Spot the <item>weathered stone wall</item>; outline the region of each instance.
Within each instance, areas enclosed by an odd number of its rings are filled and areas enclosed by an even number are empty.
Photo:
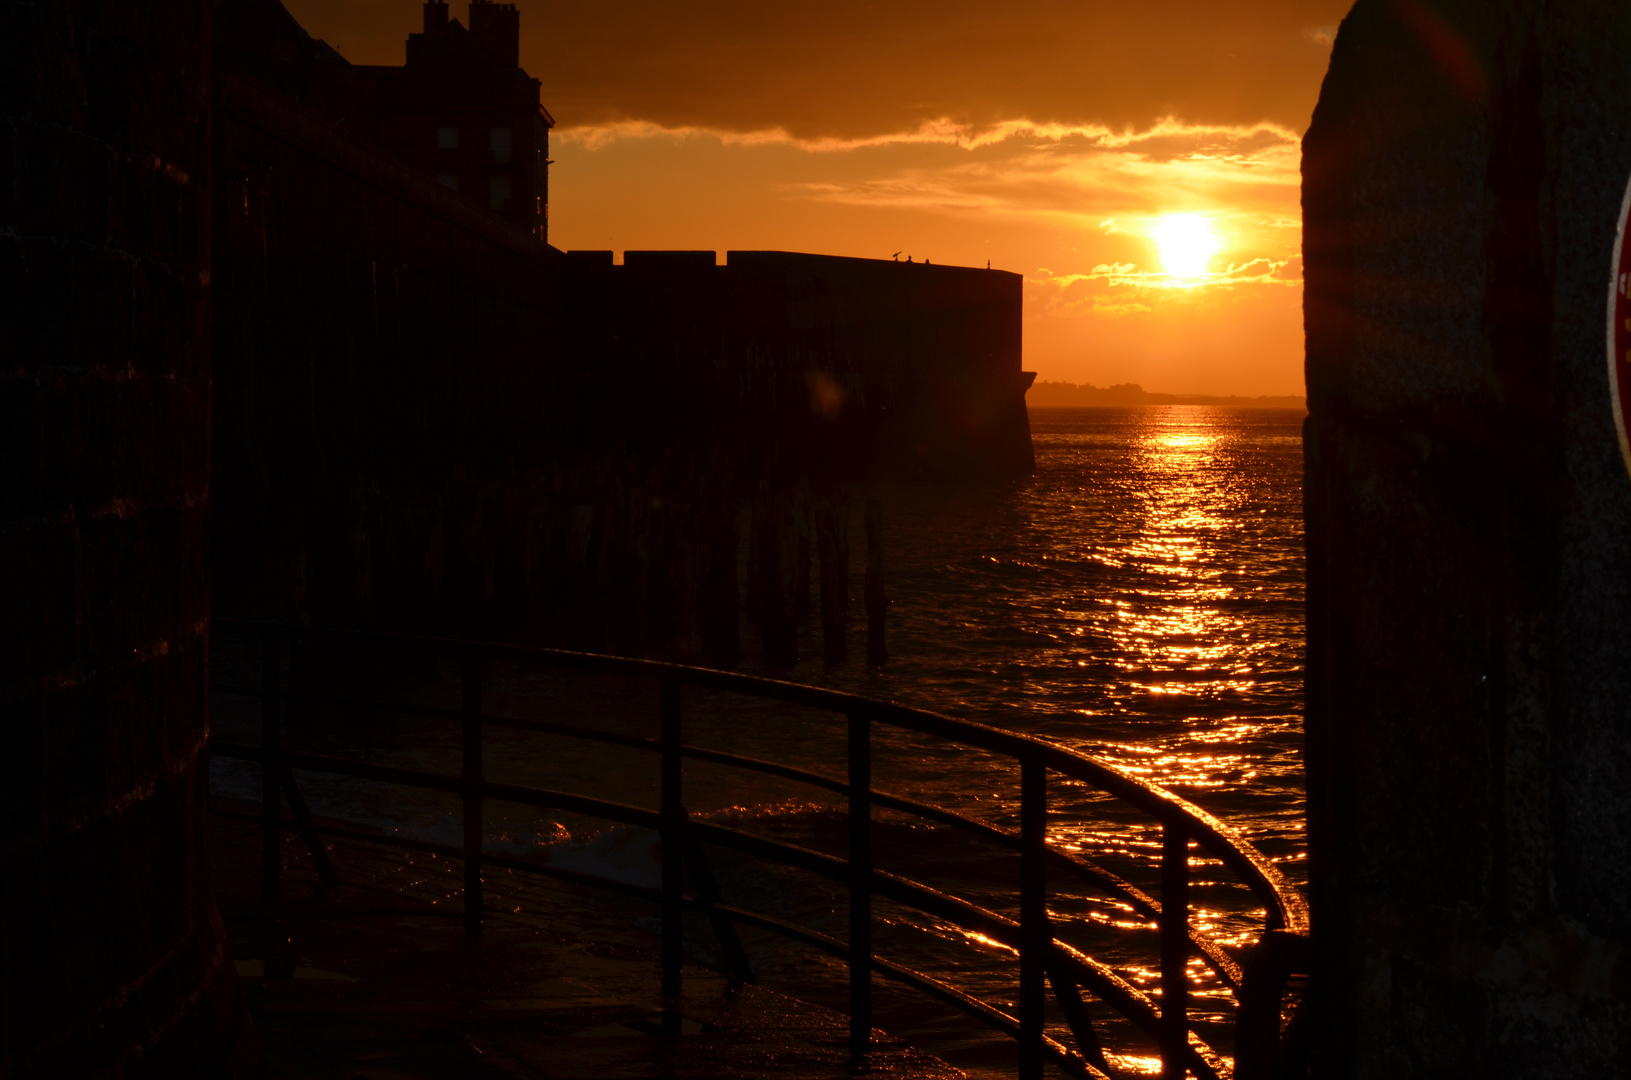
[[[1628,1075],[1631,1064],[1631,490],[1610,417],[1605,330],[1616,219],[1631,166],[1631,6],[1601,1],[1361,0],[1343,24],[1304,150],[1307,363],[1308,715],[1309,829],[1318,1003],[1315,1076],[1532,1078]]]
[[[528,527],[529,502],[551,458],[559,357],[553,343],[558,252],[269,88],[224,71],[217,77],[214,341],[217,358],[214,426],[218,607],[223,613],[273,615],[332,625],[471,630],[509,601],[519,603],[506,546],[521,546]]]
[[[16,1077],[231,1077],[258,1072],[252,1029],[241,1006],[209,885],[205,841],[210,359],[209,324],[209,0],[117,1],[87,6],[26,0],[7,6],[0,41],[0,459],[0,804],[4,808],[0,924],[0,1074]]]

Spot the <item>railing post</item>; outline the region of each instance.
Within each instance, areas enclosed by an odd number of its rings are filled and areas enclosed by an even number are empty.
[[[850,1048],[852,1061],[859,1062],[867,1053],[870,1045],[872,1001],[871,988],[872,929],[871,920],[871,875],[872,871],[870,722],[866,714],[848,714],[847,748],[848,766],[849,967],[850,997]]]
[[[1047,914],[1045,857],[1047,797],[1045,763],[1028,758],[1021,761],[1021,938],[1019,1076],[1022,1080],[1040,1080],[1043,1070],[1045,978],[1052,937]]]
[[[1243,964],[1243,978],[1239,993],[1235,1027],[1236,1075],[1241,1080],[1271,1080],[1280,1074],[1282,1000],[1293,972],[1307,971],[1307,938],[1284,930],[1266,930],[1257,947]]]
[[[281,693],[281,640],[275,631],[268,630],[263,636],[263,646],[261,767],[263,826],[263,889],[268,896],[276,895],[279,890],[281,871],[281,848],[280,803],[282,752],[279,725],[279,708]]]
[[[482,872],[483,838],[483,795],[484,775],[481,712],[480,659],[473,651],[462,655],[463,767],[462,775],[463,787],[464,920],[466,944],[474,945],[480,941],[484,901]]]
[[[680,683],[674,676],[664,676],[660,682],[661,791],[660,796],[662,923],[661,944],[663,1025],[666,1033],[678,1034],[680,1025],[679,1002],[682,986],[683,945],[683,857],[685,848],[682,785]]]
[[[1163,826],[1161,909],[1160,930],[1162,1003],[1161,1019],[1162,1080],[1184,1080],[1187,1074],[1186,1061],[1188,1042],[1188,997],[1187,964],[1190,943],[1188,931],[1188,836],[1181,824],[1168,820]]]

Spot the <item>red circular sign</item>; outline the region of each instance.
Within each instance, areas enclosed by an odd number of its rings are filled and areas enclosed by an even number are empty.
[[[1615,423],[1623,460],[1631,471],[1631,439],[1627,437],[1631,422],[1628,412],[1631,407],[1631,294],[1631,243],[1627,242],[1628,214],[1631,210],[1631,185],[1628,185],[1620,213],[1614,251],[1614,273],[1610,288],[1608,343],[1609,385]]]

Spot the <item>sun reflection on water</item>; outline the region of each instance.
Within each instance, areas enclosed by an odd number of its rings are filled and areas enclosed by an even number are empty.
[[[1232,432],[1204,411],[1168,410],[1144,425],[1127,449],[1130,478],[1127,505],[1134,511],[1112,537],[1095,537],[1082,555],[1127,571],[1135,587],[1080,605],[1072,636],[1103,641],[1103,662],[1118,674],[1117,714],[1165,699],[1178,709],[1187,704],[1218,703],[1251,695],[1261,673],[1262,635],[1254,632],[1249,605],[1256,591],[1237,548],[1241,527],[1257,525],[1251,493],[1230,445]],[[1249,771],[1230,755],[1187,752],[1151,757],[1147,738],[1100,746],[1157,782],[1206,786],[1243,781]],[[1207,738],[1208,742],[1236,741],[1256,733],[1250,724],[1235,722],[1223,738]],[[1078,659],[1077,667],[1091,667],[1091,661]]]
[[[889,564],[896,606],[887,692],[927,706],[1056,739],[1187,797],[1229,822],[1299,879],[1302,872],[1300,725],[1302,567],[1299,418],[1176,406],[1150,410],[1032,412],[1039,470],[1028,483],[983,494],[948,489],[897,494],[900,562]],[[1161,833],[1147,818],[1117,809],[1113,799],[1054,777],[1048,839],[1157,894]],[[1128,904],[1065,890],[1049,894],[1050,917],[1090,953],[1148,992],[1159,988],[1155,930]],[[1261,928],[1262,908],[1230,872],[1192,847],[1192,910],[1197,928],[1229,947],[1250,947]],[[1017,827],[1016,777],[994,783],[970,758],[943,758],[927,747],[914,765],[935,764],[922,792],[1004,828]],[[1198,960],[1189,971],[1197,1019],[1224,1011],[1225,985]],[[1124,1033],[1109,1040],[1127,1073],[1157,1072],[1159,1062],[1134,1050],[1137,1038]],[[980,953],[1008,955],[998,942],[974,939]],[[947,927],[935,934],[967,946],[972,939]],[[1013,899],[993,890],[991,904]]]

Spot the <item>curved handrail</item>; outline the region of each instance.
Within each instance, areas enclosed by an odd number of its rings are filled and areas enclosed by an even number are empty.
[[[1097,887],[1102,893],[1126,901],[1135,914],[1151,922],[1160,920],[1161,904],[1141,889],[1086,857],[1050,847],[1047,854],[1049,864]],[[1022,839],[1016,832],[964,817],[944,808],[872,789],[869,797],[873,805],[935,821],[1017,851],[1021,849]],[[746,769],[814,786],[846,796],[850,787],[842,780],[771,762],[682,744],[679,751],[683,757]],[[658,753],[662,745],[656,740],[599,731],[575,725],[493,716],[482,712],[479,719],[486,725],[580,738]],[[466,715],[456,710],[421,706],[394,707],[391,703],[285,691],[281,698],[292,703],[374,709],[392,708],[404,714],[461,721]],[[1243,975],[1239,964],[1215,942],[1191,927],[1187,929],[1193,946],[1230,990],[1239,991]],[[292,764],[390,782],[403,782],[403,773],[387,775],[376,768],[336,758],[323,760],[311,755],[289,755]],[[216,743],[222,755],[259,760],[251,748]],[[609,804],[593,815],[632,824],[631,819],[616,816]],[[259,690],[219,684],[217,690],[258,696]],[[448,776],[443,791],[462,791],[462,780]],[[562,804],[554,809],[572,809]]]
[[[546,662],[551,666],[626,676],[676,680],[682,684],[744,694],[847,715],[857,712],[899,728],[959,742],[1020,759],[1039,758],[1046,767],[1099,788],[1167,824],[1178,825],[1243,880],[1267,909],[1271,928],[1306,934],[1308,926],[1307,904],[1274,863],[1250,846],[1235,830],[1195,804],[1105,762],[1036,737],[890,702],[880,702],[845,692],[701,667],[540,647],[473,642],[461,639],[375,633],[316,627],[284,627],[246,620],[215,618],[212,624],[226,630],[350,644],[363,647],[389,640],[392,647],[440,653],[479,651],[483,657]]]
[[[1045,973],[1065,1003],[1059,977],[1086,988],[1161,1042],[1169,1062],[1175,1053],[1198,1077],[1217,1078],[1224,1061],[1188,1028],[1181,961],[1185,951],[1198,952],[1242,1002],[1241,1024],[1249,997],[1254,1054],[1271,1056],[1286,962],[1241,966],[1215,942],[1191,926],[1184,912],[1189,838],[1235,873],[1265,907],[1265,935],[1307,936],[1307,905],[1276,867],[1229,827],[1193,804],[1103,762],[1041,739],[894,703],[771,679],[667,663],[541,648],[216,619],[217,629],[259,634],[267,645],[267,685],[262,689],[218,686],[214,689],[260,695],[270,716],[283,701],[380,709],[465,723],[465,773],[454,777],[281,749],[272,726],[262,732],[267,750],[212,742],[212,753],[261,761],[265,785],[278,767],[298,821],[306,811],[290,768],[309,769],[462,794],[466,804],[466,848],[448,850],[466,859],[466,932],[479,933],[479,863],[486,862],[607,887],[611,881],[486,854],[480,847],[480,805],[486,799],[564,810],[650,829],[694,847],[695,839],[850,882],[852,936],[859,935],[853,907],[876,893],[1020,950],[1023,988],[1043,976],[1024,950],[1046,949]],[[1054,937],[1046,927],[1045,893],[1026,892],[1019,922],[906,878],[874,869],[867,853],[859,863],[687,817],[678,803],[678,760],[684,757],[748,769],[821,787],[850,798],[852,854],[856,849],[855,820],[866,821],[874,805],[937,821],[1021,852],[1028,889],[1046,889],[1038,875],[1043,862],[1070,872],[1162,927],[1162,985],[1178,996],[1160,1009],[1139,989]],[[1164,893],[1177,873],[1180,919],[1172,921],[1150,895],[1083,856],[1051,847],[1045,838],[1045,802],[1019,833],[972,820],[948,810],[870,788],[870,763],[856,773],[856,730],[866,756],[869,724],[886,725],[1016,759],[1040,795],[1049,770],[1093,786],[1156,818],[1162,824]],[[787,766],[684,744],[678,740],[678,686],[699,686],[848,715],[852,783]],[[657,680],[663,688],[664,738],[653,740],[556,723],[486,715],[479,707],[479,675],[470,687],[476,659],[500,658],[560,668]],[[583,738],[664,755],[664,809],[658,812],[580,795],[487,782],[480,773],[480,731],[486,725]],[[281,690],[276,651],[283,638],[451,655],[466,659],[466,698],[463,710],[330,698]],[[759,926],[823,948],[846,945],[722,903],[705,865],[692,867],[702,898],[669,894],[678,864],[665,854],[663,891],[617,883],[617,891],[660,899],[665,908],[665,996],[678,984],[677,936],[670,942],[669,904],[708,912],[735,964],[746,965],[728,921]],[[856,939],[873,969],[942,998],[1021,1040],[1023,1064],[1026,1044],[1078,1076],[1103,1076],[1091,1062],[1047,1037],[1040,1027],[1040,1001],[1032,997],[1019,1020],[910,969],[870,956],[870,931]],[[318,832],[388,842],[401,840],[313,827],[306,814],[307,846]],[[852,1020],[852,1040],[863,1054],[867,1025]],[[267,803],[267,829],[276,829],[276,793]],[[1084,1036],[1074,1015],[1070,1022],[1079,1040]],[[855,1001],[864,1012],[869,993]]]
[[[873,955],[871,965],[874,971],[927,992],[1014,1037],[1018,1030],[1017,1020],[944,982]],[[733,921],[788,938],[848,961],[852,951],[839,939],[773,917],[723,904],[686,897],[682,902],[687,909],[710,915],[723,915]],[[544,864],[489,854],[483,857],[484,863],[593,888],[597,888],[656,903],[663,899],[660,889]],[[453,859],[463,858],[463,849],[445,844],[325,825],[314,828],[320,835],[366,843],[378,843]],[[1109,1080],[1103,1073],[1051,1038],[1046,1041],[1049,1055],[1069,1070],[1092,1080]],[[260,816],[230,809],[213,808],[215,814],[247,821],[260,822]],[[259,753],[243,753],[241,747],[233,747],[229,756],[258,761]],[[1097,967],[1103,967],[1087,958],[1080,958]]]

